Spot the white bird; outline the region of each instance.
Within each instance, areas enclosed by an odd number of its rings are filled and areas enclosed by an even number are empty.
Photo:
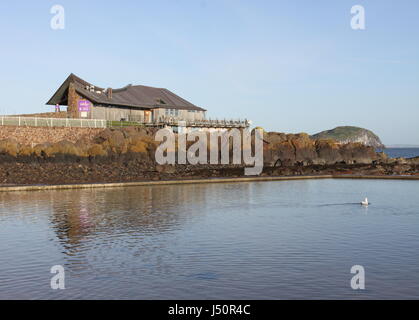
[[[364,198],[366,199],[360,203],[364,206],[368,206],[369,204],[368,198]]]

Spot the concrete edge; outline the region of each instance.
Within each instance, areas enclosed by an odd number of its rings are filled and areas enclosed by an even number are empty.
[[[54,190],[77,189],[108,188],[120,187],[143,186],[166,185],[196,184],[213,183],[249,182],[278,181],[302,180],[319,179],[376,179],[399,180],[419,180],[419,176],[385,176],[363,175],[319,175],[315,176],[288,176],[266,177],[252,177],[230,178],[190,179],[192,180],[168,180],[131,182],[111,183],[78,184],[50,185],[34,185],[0,186],[0,192],[32,191]]]
[[[415,176],[397,175],[393,176],[393,175],[384,176],[376,175],[333,175],[332,177],[335,179],[370,179],[391,180],[419,180],[419,176]]]

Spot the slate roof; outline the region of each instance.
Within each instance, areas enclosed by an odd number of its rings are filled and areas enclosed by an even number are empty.
[[[70,83],[74,83],[75,89],[81,96],[85,97],[95,104],[134,107],[144,109],[157,108],[178,109],[202,111],[207,111],[195,105],[182,98],[165,88],[158,88],[140,85],[128,85],[122,88],[116,89],[112,89],[112,97],[109,99],[105,88],[95,86],[93,91],[87,89],[93,85],[73,74],[70,75],[46,104],[51,105],[59,104],[66,105],[67,103],[68,88]]]

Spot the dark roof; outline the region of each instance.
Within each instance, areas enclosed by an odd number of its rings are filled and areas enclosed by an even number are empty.
[[[53,105],[58,104],[67,105],[68,88],[70,83],[74,83],[75,88],[78,93],[96,104],[123,106],[135,107],[147,109],[152,108],[163,108],[207,111],[195,105],[182,98],[170,91],[164,88],[158,88],[140,85],[128,85],[125,87],[117,89],[112,89],[112,96],[110,100],[104,88],[94,86],[94,92],[87,89],[91,84],[73,74],[71,74],[64,82],[48,102],[47,105]]]

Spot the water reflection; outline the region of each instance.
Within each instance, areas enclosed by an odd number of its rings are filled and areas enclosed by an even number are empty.
[[[92,259],[99,259],[108,253],[114,256],[126,255],[141,256],[151,255],[164,250],[165,242],[156,243],[155,237],[164,238],[164,233],[173,233],[178,230],[187,228],[198,217],[206,214],[208,207],[226,206],[235,207],[243,206],[243,199],[251,199],[252,184],[218,186],[214,185],[199,185],[136,187],[128,188],[97,189],[7,193],[0,194],[1,205],[0,220],[11,216],[15,219],[34,221],[46,215],[50,229],[54,231],[55,237],[49,240],[59,242],[64,258],[64,263],[69,270],[78,271],[87,270]],[[213,198],[215,192],[221,196],[231,192],[230,198],[224,204],[212,203],[207,197]],[[120,257],[120,261],[127,258]]]
[[[347,286],[350,267],[356,264],[368,266],[371,291],[366,294],[373,298],[419,296],[419,283],[415,271],[418,266],[416,250],[419,244],[417,204],[416,200],[417,184],[394,181],[366,181],[321,180],[315,181],[262,182],[258,183],[185,185],[35,192],[0,193],[0,298],[79,298],[98,299],[121,298],[139,299],[144,298],[211,299],[348,298],[354,297],[354,292]],[[68,288],[60,295],[49,289],[50,267],[59,264],[65,266]],[[377,204],[365,209],[354,202],[367,193]],[[392,197],[402,200],[396,206]],[[396,269],[399,278],[393,277]]]

